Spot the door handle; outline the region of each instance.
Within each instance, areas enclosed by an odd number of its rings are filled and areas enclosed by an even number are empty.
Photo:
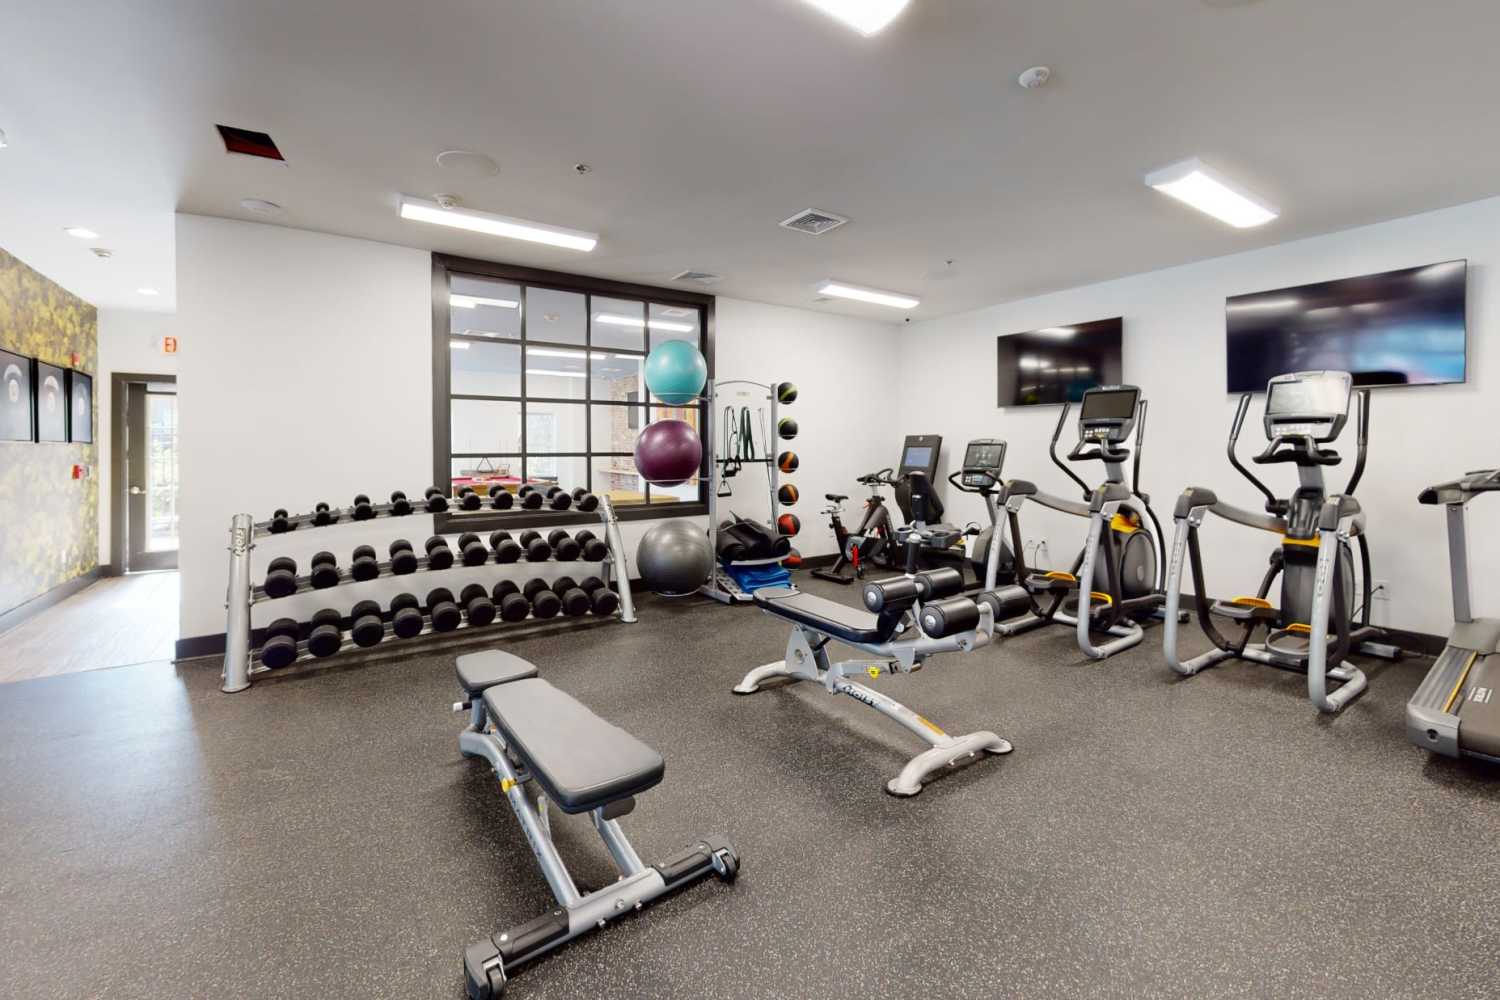
[[[144,495],[145,489],[140,486],[132,485],[128,487],[128,493],[131,495]]]

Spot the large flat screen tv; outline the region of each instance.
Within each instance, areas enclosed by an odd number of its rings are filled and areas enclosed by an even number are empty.
[[[1340,370],[1352,373],[1355,386],[1382,386],[1463,382],[1466,376],[1466,260],[1456,260],[1407,269],[1232,297],[1226,303],[1228,391],[1236,393],[1264,390],[1269,379],[1278,374],[1311,370]]]
[[[998,405],[1003,407],[1081,401],[1086,390],[1105,384],[1119,384],[1122,380],[1122,318],[1115,318],[1043,329],[997,337],[998,367]]]

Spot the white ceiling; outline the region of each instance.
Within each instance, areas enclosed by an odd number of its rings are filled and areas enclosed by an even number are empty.
[[[661,285],[684,267],[723,273],[717,293],[888,319],[890,311],[849,303],[814,304],[813,283],[825,277],[921,295],[925,317],[1460,203],[1500,192],[1500,130],[1495,129],[1500,11],[1492,0],[1265,0],[1225,8],[1225,0],[917,0],[883,35],[866,40],[796,0],[4,0],[0,119],[11,147],[0,151],[0,245],[102,307],[173,308],[173,211],[256,219],[238,201],[257,196],[286,206],[280,224]],[[458,193],[469,206],[602,233],[600,247],[588,256],[435,229],[395,217],[397,193]],[[1144,188],[1143,172],[1197,154],[1281,207],[1282,218],[1259,230],[1236,232]],[[287,166],[225,155],[212,126],[218,121],[271,132],[288,158]],[[502,165],[497,177],[457,178],[435,166],[434,154],[453,147],[483,150]],[[776,228],[777,221],[810,206],[852,217],[852,223],[819,239]],[[116,257],[102,263],[61,229],[72,224],[97,229]],[[1046,90],[1023,92],[1014,77],[1037,62],[1056,70]],[[156,301],[135,294],[142,284],[162,290]]]

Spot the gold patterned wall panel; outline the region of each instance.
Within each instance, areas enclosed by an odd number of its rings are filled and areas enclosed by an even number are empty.
[[[98,449],[104,445],[97,440],[89,444],[0,442],[0,614],[96,567],[98,554]],[[0,249],[0,349],[97,376],[97,310]],[[88,477],[77,481],[71,477],[74,464],[87,468]],[[96,402],[92,426],[99,427]]]

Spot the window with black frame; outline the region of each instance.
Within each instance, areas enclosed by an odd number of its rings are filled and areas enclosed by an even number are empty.
[[[447,433],[434,442],[441,467],[445,450],[452,492],[471,485],[483,496],[496,484],[514,492],[524,483],[573,489],[581,486],[610,499],[623,514],[657,512],[707,502],[700,476],[675,487],[658,487],[641,480],[633,460],[634,439],[647,422],[666,419],[683,419],[702,431],[704,403],[675,408],[648,397],[642,373],[649,350],[667,340],[689,340],[710,357],[706,339],[712,300],[708,297],[568,276],[439,259],[438,290],[446,286],[446,303],[439,303],[435,335],[446,344],[447,378],[437,380],[447,399]],[[447,305],[446,331],[441,328],[442,305]]]

